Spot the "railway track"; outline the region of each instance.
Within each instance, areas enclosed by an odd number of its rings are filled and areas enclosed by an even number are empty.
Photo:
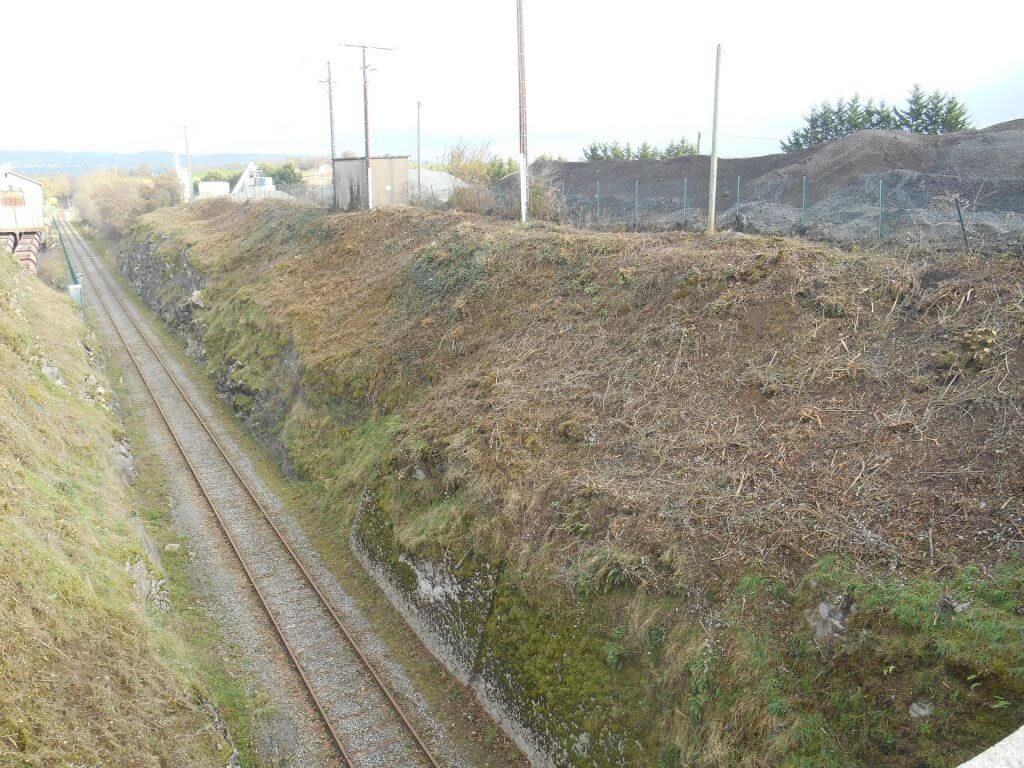
[[[134,314],[96,262],[94,253],[75,228],[64,222],[65,242],[82,269],[96,301],[126,349],[203,496],[261,604],[287,656],[298,675],[337,752],[341,764],[350,768],[441,768],[437,759],[273,520],[262,501],[229,456],[212,426],[201,414]]]

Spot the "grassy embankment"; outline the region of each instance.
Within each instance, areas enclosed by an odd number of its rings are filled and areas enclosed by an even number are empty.
[[[343,550],[361,498],[365,498],[362,534],[402,580],[402,554],[446,560],[466,575],[488,566],[498,573],[491,610],[476,617],[483,659],[498,660],[516,682],[509,696],[579,764],[614,764],[616,740],[630,765],[951,766],[1019,726],[1024,716],[1024,576],[1021,554],[1023,269],[1017,261],[931,254],[853,253],[780,238],[611,235],[497,225],[466,217],[408,211],[342,216],[272,204],[241,207],[219,203],[151,214],[135,235],[170,234],[160,247],[167,256],[189,246],[189,258],[208,275],[204,341],[214,376],[228,370],[237,413],[284,447],[304,498],[304,521],[326,552]],[[843,629],[816,639],[809,620],[823,603]],[[587,758],[571,751],[584,731],[592,741]],[[279,423],[264,417],[283,396],[286,416]]]
[[[208,621],[196,609],[184,575],[184,552],[153,555],[174,538],[166,518],[169,507],[157,457],[153,456],[133,415],[122,422],[116,417],[98,342],[67,298],[17,268],[10,258],[0,258],[0,369],[5,373],[0,395],[0,656],[0,766],[116,765],[223,766],[232,750],[219,716],[226,720],[245,764],[252,764],[249,737],[250,706],[236,666],[224,660]],[[125,565],[145,562],[149,581],[166,578],[156,600],[140,598]],[[115,460],[117,443],[128,437],[134,449],[139,481],[130,487]]]

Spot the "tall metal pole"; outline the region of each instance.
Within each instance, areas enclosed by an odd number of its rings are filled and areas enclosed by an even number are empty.
[[[417,103],[417,192],[418,202],[421,202],[422,195],[421,172],[422,167],[421,150],[421,112],[422,102],[418,100]]]
[[[335,134],[333,103],[333,83],[330,59],[327,62],[327,78],[326,82],[328,90],[329,106],[330,136],[330,156],[332,187],[332,203],[331,208],[335,210],[338,206],[337,201],[337,192],[335,159],[336,155]]]
[[[366,47],[362,46],[362,55],[363,90],[364,112],[364,143],[365,157],[366,209],[372,208],[372,176],[370,166],[370,143],[368,111],[368,69],[366,53]]]
[[[189,145],[188,130],[187,126],[184,126],[184,136],[187,164],[187,171],[188,179],[186,201],[192,200],[193,183],[192,166]]]
[[[527,130],[525,57],[523,11],[523,0],[516,0],[517,14],[518,68],[519,84],[519,126],[520,148],[520,181],[521,219],[524,223],[527,219],[529,190],[528,171]]]
[[[715,78],[712,135],[712,141],[710,161],[709,184],[708,217],[706,232],[712,235],[715,231],[715,221],[717,186],[718,146],[717,147],[718,132],[719,98],[720,70],[722,46],[718,43],[716,53]]]

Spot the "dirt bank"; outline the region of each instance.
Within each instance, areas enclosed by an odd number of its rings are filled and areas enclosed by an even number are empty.
[[[1024,688],[1015,670],[1024,665],[1021,463],[1022,268],[1014,259],[848,252],[780,238],[616,235],[498,225],[473,218],[408,210],[339,216],[278,204],[237,205],[220,201],[149,215],[122,259],[180,254],[206,281],[196,319],[209,367],[244,421],[257,411],[256,432],[281,447],[306,503],[305,522],[330,546],[346,547],[350,534],[412,615],[448,645],[454,667],[525,731],[535,752],[557,765],[953,765],[1014,729],[1024,717]]]

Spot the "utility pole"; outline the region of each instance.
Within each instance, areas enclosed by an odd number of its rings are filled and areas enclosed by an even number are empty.
[[[695,155],[700,156],[701,138],[701,133],[699,130],[697,134],[696,151]]]
[[[184,138],[187,162],[187,175],[188,179],[187,188],[186,202],[192,200],[193,188],[193,179],[191,158],[189,146],[188,127],[184,125]]]
[[[421,172],[422,167],[421,150],[421,112],[422,102],[418,100],[417,103],[417,193],[418,203],[422,203],[422,195]]]
[[[527,139],[526,86],[523,11],[523,0],[516,0],[517,12],[518,67],[519,85],[519,126],[520,148],[520,177],[521,221],[526,222],[527,218],[529,191]]]
[[[706,233],[712,235],[715,231],[715,218],[717,189],[718,141],[719,89],[722,46],[718,43],[716,51],[714,97],[712,135],[712,140],[710,160],[708,214]]]
[[[330,158],[332,185],[332,209],[337,209],[337,192],[335,162],[336,149],[335,148],[335,133],[333,103],[333,82],[331,70],[331,63],[329,59],[327,62],[327,79],[321,82],[326,83],[328,92],[329,106],[330,136]]]
[[[362,53],[363,94],[364,110],[364,143],[365,159],[366,209],[372,208],[372,174],[370,166],[370,141],[368,107],[368,72],[370,68],[367,62],[367,49],[391,51],[396,49],[360,44],[345,44],[345,47],[360,48]]]

